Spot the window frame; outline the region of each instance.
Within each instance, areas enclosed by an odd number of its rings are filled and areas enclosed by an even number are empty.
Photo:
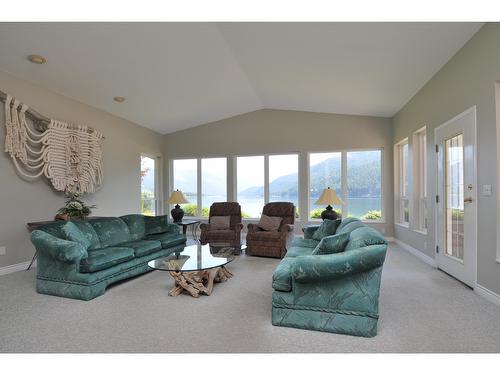
[[[428,158],[427,141],[427,134],[426,127],[424,126],[413,133],[412,146],[413,168],[414,210],[414,231],[424,234],[427,234],[428,228],[428,203],[429,205],[427,189],[427,162]]]
[[[161,204],[162,188],[162,182],[161,169],[160,165],[161,157],[159,156],[147,153],[141,152],[140,155],[140,161],[144,157],[151,158],[154,162],[154,198],[153,198],[155,213],[156,216],[163,214],[163,205]],[[140,203],[142,207],[142,183],[140,189]],[[142,215],[142,208],[141,210]]]
[[[325,151],[316,151],[307,152],[307,220],[311,222],[321,222],[322,220],[318,218],[313,218],[309,217],[311,210],[310,171],[310,154],[333,153],[341,153],[341,194],[340,198],[344,203],[342,206],[342,213],[348,213],[349,205],[347,194],[348,194],[347,173],[347,153],[350,152],[376,151],[380,151],[381,177],[381,220],[361,220],[366,223],[381,224],[386,224],[385,201],[385,197],[384,190],[385,186],[384,179],[385,170],[384,157],[384,147],[371,147],[367,148],[358,148],[336,149]]]
[[[409,167],[409,161],[404,162],[404,145],[408,147],[407,159],[410,157],[410,147],[408,138],[405,138],[394,145],[394,181],[395,189],[394,193],[395,205],[395,212],[394,214],[395,224],[408,228],[410,226],[411,216],[411,203],[410,198],[411,192],[405,190],[405,184],[410,188],[410,180],[407,185],[404,180],[408,178],[410,174]],[[407,202],[409,212],[408,217],[408,221],[404,221],[404,212],[405,202]],[[406,165],[406,171],[405,168],[405,163]]]

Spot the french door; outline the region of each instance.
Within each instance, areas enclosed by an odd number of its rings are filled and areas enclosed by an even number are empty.
[[[476,111],[473,107],[435,129],[435,137],[438,154],[437,177],[436,234],[437,263],[439,268],[471,287],[475,287],[477,254],[477,236],[476,217],[477,213],[476,160]]]

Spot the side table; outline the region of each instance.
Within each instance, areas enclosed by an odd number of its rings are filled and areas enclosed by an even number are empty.
[[[179,222],[171,222],[174,224],[178,224],[176,225],[182,226],[182,231],[184,235],[187,233],[188,226],[191,227],[191,233],[193,237],[194,240],[198,240],[197,233],[197,231],[200,225],[201,221],[202,220],[198,220],[194,219],[192,220],[186,219],[188,220],[183,220]]]

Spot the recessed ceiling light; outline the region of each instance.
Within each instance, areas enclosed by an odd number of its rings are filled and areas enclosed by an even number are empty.
[[[28,58],[32,63],[37,64],[45,64],[46,62],[46,58],[42,57],[44,56],[36,55],[29,55]]]
[[[118,97],[114,97],[113,100],[119,103],[121,103],[125,101],[125,98],[120,96],[116,96]]]

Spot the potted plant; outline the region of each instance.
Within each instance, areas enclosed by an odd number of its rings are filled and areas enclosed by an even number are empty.
[[[69,194],[68,199],[65,203],[65,206],[59,209],[57,214],[54,220],[67,220],[78,219],[83,220],[92,213],[91,209],[95,208],[96,205],[88,206],[80,199],[78,194]]]

